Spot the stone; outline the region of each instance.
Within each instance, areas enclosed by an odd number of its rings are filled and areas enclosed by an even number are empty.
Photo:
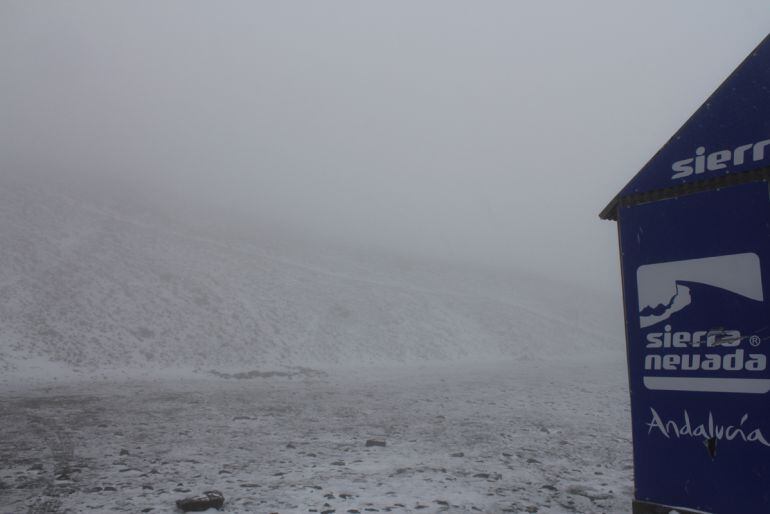
[[[199,512],[207,510],[211,508],[221,509],[224,504],[224,495],[219,491],[214,490],[204,492],[203,495],[194,496],[181,499],[176,501],[176,507],[186,512],[192,511],[195,512]]]

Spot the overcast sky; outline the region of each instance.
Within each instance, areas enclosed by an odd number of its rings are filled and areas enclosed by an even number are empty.
[[[245,220],[275,220],[301,233],[391,248],[398,252],[478,262],[567,277],[608,290],[619,290],[615,225],[597,220],[597,213],[770,30],[768,1],[512,2],[475,1],[141,2],[42,2],[0,1],[0,170],[5,173],[43,171],[61,176],[99,177],[131,182],[176,204],[206,206]]]

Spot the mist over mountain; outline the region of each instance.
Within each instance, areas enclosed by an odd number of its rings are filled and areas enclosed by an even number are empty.
[[[612,299],[578,286],[551,281],[523,270],[519,273],[388,254],[375,248],[343,246],[299,234],[281,236],[269,224],[230,228],[213,220],[208,227],[164,210],[152,198],[108,188],[99,192],[36,178],[8,176],[0,184],[0,311],[0,361],[4,370],[21,370],[40,359],[73,368],[186,366],[190,367],[261,368],[278,366],[427,361],[463,359],[534,358],[618,349],[621,333]]]

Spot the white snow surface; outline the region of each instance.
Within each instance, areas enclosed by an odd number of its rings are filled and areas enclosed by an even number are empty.
[[[384,256],[376,252],[350,251],[321,245],[291,246],[257,231],[249,240],[229,238],[220,233],[200,231],[121,205],[96,205],[62,190],[50,191],[6,179],[0,186],[0,371],[22,379],[59,369],[81,373],[109,370],[148,372],[149,368],[264,369],[285,366],[398,363],[418,361],[513,358],[529,359],[622,350],[621,308],[608,297],[586,289],[520,273],[483,271],[467,267]]]
[[[5,388],[0,403],[0,488],[3,498],[0,512],[175,512],[174,500],[216,488],[226,496],[225,512],[460,512],[617,513],[629,511],[632,492],[631,450],[627,391],[622,359],[552,361],[444,364],[330,370],[326,372],[229,380],[202,374],[196,378],[68,383],[56,386]],[[365,446],[368,438],[386,442],[386,446]]]
[[[0,512],[175,512],[174,500],[215,488],[225,493],[225,512],[461,512],[616,513],[629,511],[632,484],[630,434],[621,311],[617,301],[590,289],[517,272],[400,257],[373,251],[278,238],[260,229],[245,238],[207,227],[194,227],[124,203],[96,202],[66,190],[4,179],[0,191]],[[385,440],[386,446],[366,447],[366,439]]]

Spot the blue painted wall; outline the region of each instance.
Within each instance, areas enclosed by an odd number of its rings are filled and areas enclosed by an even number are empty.
[[[619,222],[633,426],[636,499],[723,514],[770,512],[770,289],[770,192],[765,181],[619,209]],[[677,152],[666,151],[664,162]],[[725,141],[714,135],[709,141]],[[757,137],[746,133],[734,137]]]

